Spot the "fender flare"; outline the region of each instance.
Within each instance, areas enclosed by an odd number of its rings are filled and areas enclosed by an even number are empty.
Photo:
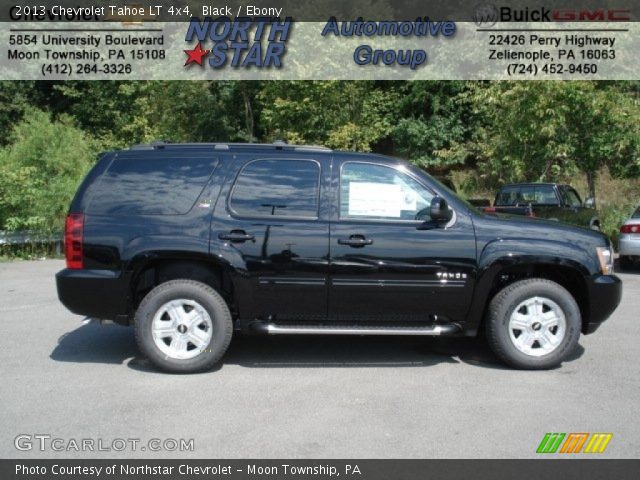
[[[475,335],[484,315],[494,283],[497,278],[504,269],[517,266],[530,267],[542,266],[570,268],[586,278],[599,268],[595,256],[581,247],[573,244],[542,239],[523,238],[506,240],[498,239],[488,243],[479,255],[478,270],[475,290],[465,327],[467,335]]]
[[[152,237],[139,237],[127,246],[130,257],[123,266],[123,274],[129,277],[127,281],[130,291],[130,296],[134,295],[135,286],[139,283],[142,273],[155,264],[167,262],[189,262],[201,266],[203,270],[209,267],[219,270],[223,276],[230,274],[230,264],[224,259],[217,255],[209,253],[206,243],[204,249],[202,240],[198,238],[192,238],[186,237],[181,240],[183,244],[180,249],[175,249],[175,245],[171,239],[160,236]],[[147,248],[138,250],[134,247],[143,245]]]

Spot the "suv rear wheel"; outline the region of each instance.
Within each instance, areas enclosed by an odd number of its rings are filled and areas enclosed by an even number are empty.
[[[557,366],[575,349],[580,335],[581,319],[580,310],[573,296],[562,286],[552,281],[544,279],[528,279],[513,283],[498,293],[491,302],[486,325],[488,341],[493,351],[506,363],[514,367],[524,369],[547,369]]]
[[[147,294],[141,303],[135,315],[135,335],[139,348],[154,365],[165,371],[177,373],[191,373],[210,369],[221,359],[230,344],[233,328],[231,315],[224,299],[210,286],[193,280],[180,279],[166,282],[156,287]]]

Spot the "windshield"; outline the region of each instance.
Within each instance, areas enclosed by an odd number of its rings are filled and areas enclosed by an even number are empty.
[[[582,207],[582,202],[579,196],[575,190],[569,187],[566,187],[561,190],[566,204],[572,207]]]
[[[632,217],[630,218],[636,219],[640,219],[640,207],[638,207],[632,215]]]

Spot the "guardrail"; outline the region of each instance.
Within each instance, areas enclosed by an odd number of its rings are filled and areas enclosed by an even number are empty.
[[[53,233],[49,232],[43,232],[25,230],[21,231],[0,231],[0,248],[16,248],[32,246],[36,248],[40,248],[45,247],[56,255],[61,255],[63,251],[63,236],[62,232]]]

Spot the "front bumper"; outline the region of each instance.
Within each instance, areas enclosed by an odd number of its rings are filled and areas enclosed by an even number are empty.
[[[608,319],[618,306],[621,300],[622,292],[622,282],[616,275],[596,275],[591,278],[588,285],[590,304],[589,316],[583,326],[583,333],[588,334],[593,333],[604,321]]]
[[[113,320],[122,323],[126,322],[129,293],[126,280],[122,278],[120,272],[108,270],[80,270],[64,269],[56,274],[56,281],[58,296],[62,304],[73,313],[90,317]]]
[[[640,235],[634,234],[622,234],[619,239],[619,251],[620,255],[627,256],[640,256]]]

